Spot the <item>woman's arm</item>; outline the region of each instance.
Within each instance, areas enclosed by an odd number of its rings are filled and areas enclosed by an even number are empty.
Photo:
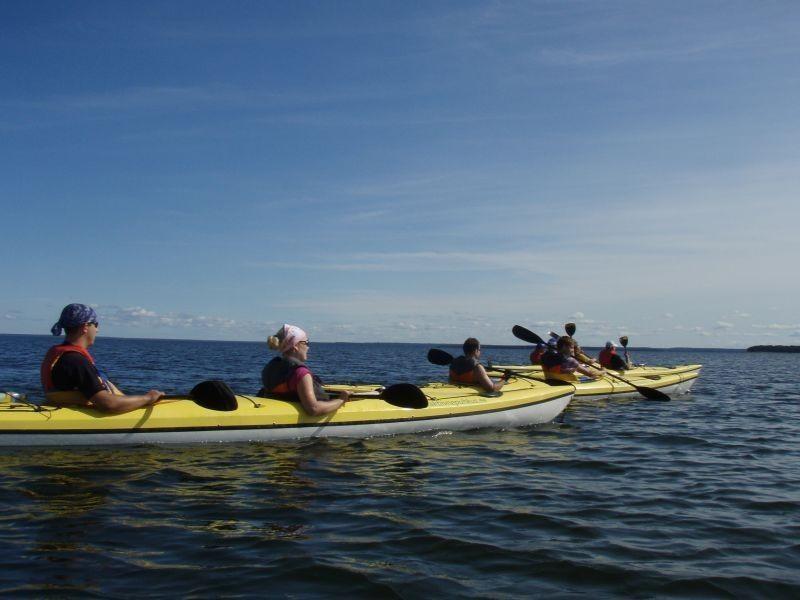
[[[350,392],[344,391],[340,392],[340,397],[327,400],[318,400],[314,392],[313,377],[310,372],[302,376],[298,384],[297,391],[301,404],[308,414],[314,416],[318,416],[330,413],[337,410],[346,403],[350,396]]]

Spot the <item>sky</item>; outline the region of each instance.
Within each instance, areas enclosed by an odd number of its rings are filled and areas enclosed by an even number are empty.
[[[800,344],[798,259],[800,255],[800,2],[467,1],[449,2],[5,2],[0,4],[0,259],[0,333],[48,333],[65,303],[82,302],[97,307],[104,336],[262,341],[286,322],[300,325],[317,341],[461,343],[468,335],[493,344],[515,343],[510,327],[517,323],[542,334],[575,320],[582,345],[597,345],[626,333],[634,346],[745,347],[756,344]]]

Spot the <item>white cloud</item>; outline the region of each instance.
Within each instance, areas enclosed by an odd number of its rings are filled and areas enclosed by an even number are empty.
[[[190,329],[194,328],[231,330],[242,326],[235,320],[223,317],[213,316],[197,315],[186,313],[172,313],[160,314],[154,311],[140,307],[131,307],[103,306],[102,308],[103,319],[115,324],[137,327],[170,328]]]
[[[763,325],[753,324],[752,327],[761,329],[776,330],[785,330],[800,329],[800,324],[783,324],[774,323],[767,325]]]
[[[717,320],[715,329],[730,329],[734,327],[735,326],[731,323],[723,321],[718,321]]]
[[[671,313],[667,312],[666,314],[665,312],[663,316],[668,319],[673,319],[674,317],[675,316]]]

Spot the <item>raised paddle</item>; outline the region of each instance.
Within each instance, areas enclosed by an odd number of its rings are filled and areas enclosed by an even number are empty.
[[[451,354],[445,351],[438,349],[429,349],[427,356],[428,361],[434,364],[441,366],[447,366],[451,364],[454,358]]]
[[[527,342],[533,344],[545,343],[543,339],[535,333],[531,331],[526,328],[519,325],[514,325],[512,328],[512,334],[519,339]]]
[[[564,326],[566,332],[570,337],[574,337],[573,336],[576,331],[576,324],[572,322],[568,323],[567,322]]]
[[[614,378],[627,384],[634,388],[639,394],[648,399],[656,401],[669,401],[670,397],[666,394],[658,390],[651,388],[637,385],[619,376],[606,372],[607,376]],[[541,343],[541,337],[523,327],[516,325],[512,329],[513,335],[519,339],[532,343]]]
[[[624,348],[625,361],[628,366],[630,366],[630,358],[627,349],[628,343],[629,341],[627,336],[620,336],[619,341]]]

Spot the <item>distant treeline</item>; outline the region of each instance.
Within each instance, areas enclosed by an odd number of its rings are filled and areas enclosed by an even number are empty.
[[[772,345],[758,345],[747,348],[747,352],[781,352],[800,353],[800,346]]]

